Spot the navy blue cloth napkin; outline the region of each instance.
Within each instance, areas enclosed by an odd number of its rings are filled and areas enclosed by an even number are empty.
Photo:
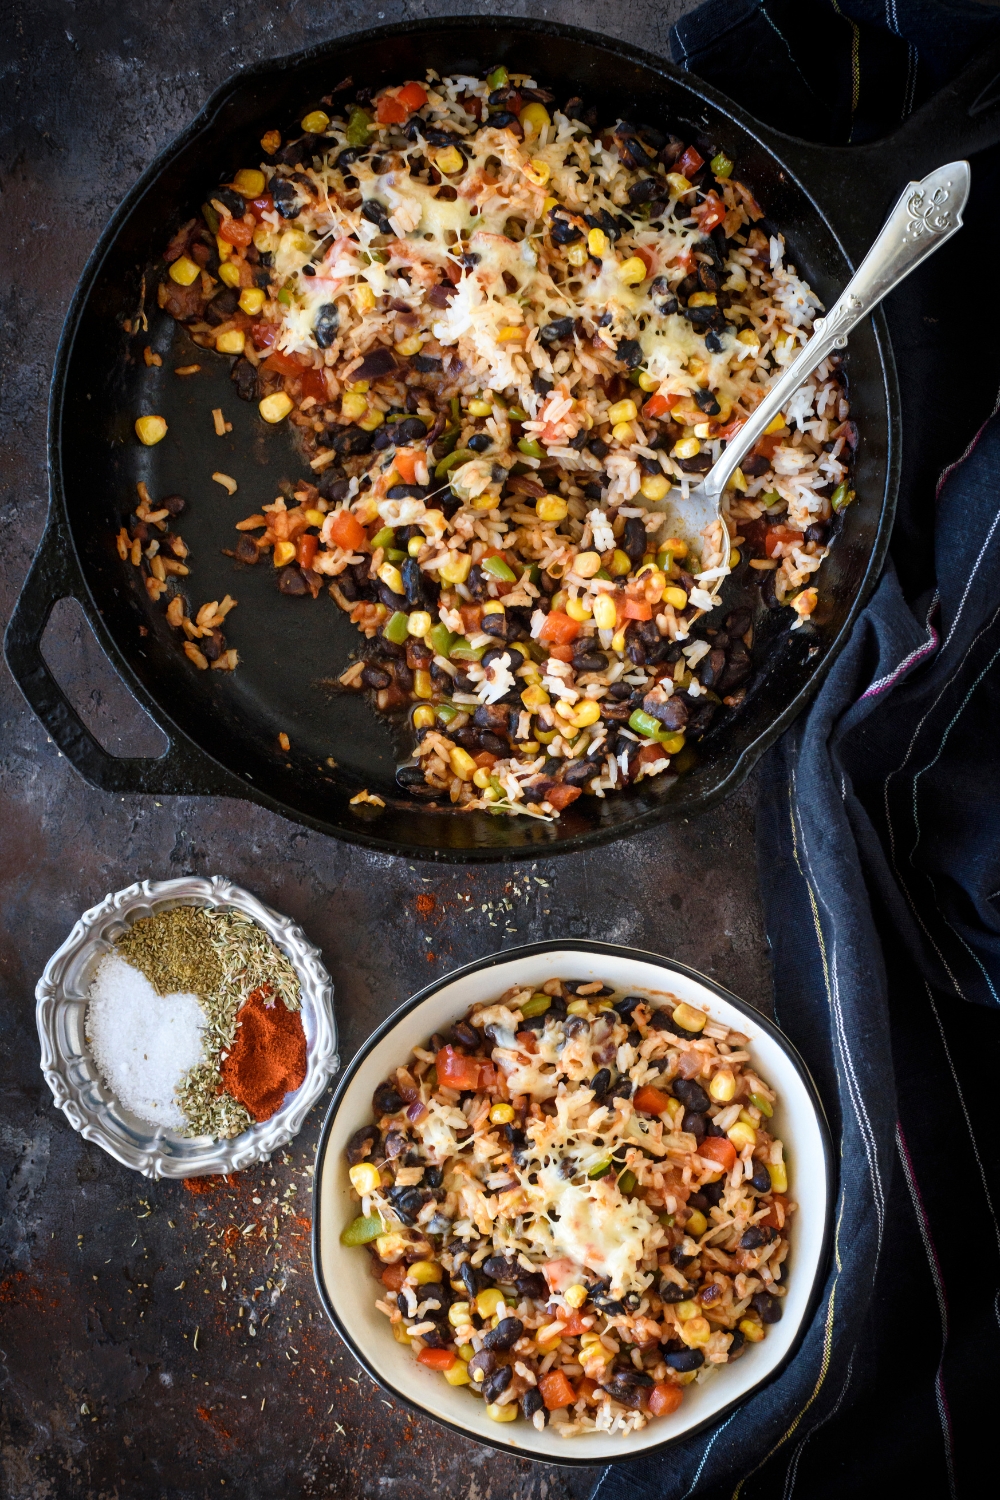
[[[1000,1016],[1000,382],[992,330],[957,316],[946,299],[968,295],[979,265],[992,280],[999,171],[996,151],[973,161],[974,190],[987,211],[969,211],[956,265],[970,272],[947,285],[917,278],[887,306],[903,392],[905,464],[892,561],[809,713],[786,734],[764,764],[757,828],[761,883],[773,958],[777,1020],[805,1055],[824,1100],[840,1163],[834,1255],[817,1310],[798,1353],[776,1380],[715,1427],[657,1457],[612,1466],[594,1490],[595,1500],[882,1497],[907,1492],[924,1500],[967,1495],[990,1472],[1000,1363],[1000,1177],[998,1173]],[[998,15],[975,4],[914,0],[711,0],[674,27],[673,58],[789,133],[838,144],[880,138],[961,68],[979,43],[996,35]]]

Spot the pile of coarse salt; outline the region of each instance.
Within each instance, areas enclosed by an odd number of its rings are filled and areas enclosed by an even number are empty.
[[[174,1094],[185,1075],[203,1059],[202,1030],[206,1019],[197,997],[190,993],[158,994],[146,976],[113,951],[102,959],[91,986],[85,1027],[93,1056],[108,1087],[125,1107],[148,1123],[181,1130],[187,1123]]]

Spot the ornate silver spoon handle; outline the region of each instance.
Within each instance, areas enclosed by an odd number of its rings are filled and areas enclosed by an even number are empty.
[[[773,385],[747,422],[733,437],[700,486],[706,496],[720,497],[734,470],[799,387],[830,352],[845,347],[848,333],[896,286],[962,226],[961,215],[970,190],[970,168],[966,161],[956,161],[934,171],[919,182],[909,182],[860,267],[826,317],[815,320],[812,336],[789,367]]]

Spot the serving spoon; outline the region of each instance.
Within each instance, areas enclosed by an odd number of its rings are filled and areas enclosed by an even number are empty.
[[[812,335],[791,364],[772,385],[752,414],[733,436],[713,466],[686,498],[675,488],[661,506],[668,516],[671,529],[705,559],[712,553],[719,561],[706,570],[715,576],[701,579],[714,599],[730,569],[728,538],[722,513],[722,500],[727,484],[741,462],[806,379],[833,350],[845,348],[849,332],[877,306],[880,301],[963,226],[961,216],[970,192],[971,175],[968,162],[961,160],[940,167],[920,181],[908,183],[864,260],[829,313],[814,322]]]

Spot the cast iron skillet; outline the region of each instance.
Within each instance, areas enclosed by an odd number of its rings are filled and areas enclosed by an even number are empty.
[[[356,633],[332,601],[281,597],[266,565],[240,571],[219,549],[234,544],[233,522],[275,496],[278,481],[304,472],[286,431],[264,430],[253,404],[240,403],[228,378],[228,361],[196,348],[156,304],[157,258],[178,223],[196,211],[210,186],[258,158],[261,131],[275,126],[288,136],[303,113],[346,76],[374,88],[426,70],[476,73],[493,64],[538,74],[560,100],[580,93],[607,119],[619,114],[667,127],[703,146],[723,146],[788,241],[790,258],[828,304],[843,286],[907,179],[994,142],[1000,113],[1000,50],[980,60],[887,142],[851,150],[813,147],[758,124],[701,81],[625,44],[541,20],[467,17],[423,21],[371,30],[249,69],[222,87],[187,130],[153,163],[120,205],[87,264],[66,321],[52,382],[49,439],[51,501],[45,533],[7,631],[5,652],[14,677],[56,744],[87,780],[106,791],[243,796],[337,837],[408,856],[460,861],[508,859],[592,845],[707,804],[734,788],[814,693],[877,579],[888,544],[898,481],[900,439],[896,377],[882,312],[852,335],[848,358],[852,411],[860,432],[856,476],[857,496],[823,572],[824,617],[812,628],[789,633],[785,612],[759,612],[753,684],[742,707],[702,741],[696,766],[682,778],[662,777],[608,799],[580,798],[555,825],[531,819],[432,812],[394,791],[394,768],[407,751],[361,696],[331,687],[357,643]],[[154,497],[178,491],[189,499],[181,530],[192,551],[191,599],[194,607],[230,592],[241,601],[226,630],[242,661],[234,674],[192,671],[159,607],[151,607],[134,568],[119,561],[114,541],[142,479]],[[61,691],[40,654],[40,639],[55,601],[75,596],[124,681],[170,739],[160,759],[116,758],[99,746]],[[143,450],[132,435],[135,415],[152,410],[168,418],[170,434],[158,447]],[[208,411],[220,404],[234,428],[230,438],[216,438]],[[385,797],[385,809],[348,803],[362,786]],[[241,487],[232,499],[209,477],[216,469],[235,476]],[[196,359],[204,368],[194,379],[176,378],[172,369]],[[164,357],[161,368],[146,368],[141,351],[148,342]],[[749,581],[736,579],[730,597],[758,597]],[[145,311],[149,333],[125,332]],[[277,746],[282,730],[291,737],[290,753]]]

